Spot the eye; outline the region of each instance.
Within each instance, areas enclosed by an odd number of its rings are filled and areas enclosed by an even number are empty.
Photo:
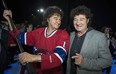
[[[76,19],[74,19],[74,21],[79,21]]]
[[[84,18],[80,18],[80,21],[86,20]]]
[[[56,17],[53,18],[56,20],[58,20],[58,18]]]

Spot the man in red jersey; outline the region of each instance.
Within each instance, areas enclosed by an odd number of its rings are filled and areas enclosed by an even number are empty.
[[[36,49],[36,54],[32,54],[25,52],[19,54],[19,60],[23,66],[26,62],[29,62],[34,63],[34,67],[37,73],[40,74],[62,74],[62,64],[66,58],[67,52],[68,52],[70,39],[68,33],[66,31],[59,29],[59,28],[61,24],[61,19],[63,15],[63,13],[61,9],[59,7],[55,6],[51,6],[47,8],[44,13],[43,18],[43,23],[48,26],[40,28],[39,28],[30,32],[26,32],[26,33],[20,35],[20,32],[19,34],[19,38],[21,42],[27,45],[34,46]],[[4,11],[3,15],[5,19],[9,22],[9,26],[11,31],[13,30],[11,26],[10,19],[9,21],[8,15],[12,17],[12,13],[11,10],[4,10]]]

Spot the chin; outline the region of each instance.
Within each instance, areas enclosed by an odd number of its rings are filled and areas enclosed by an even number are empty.
[[[55,27],[55,29],[58,29],[60,27]]]
[[[57,29],[61,26],[56,26],[58,27],[54,27]]]
[[[81,28],[76,28],[77,31],[81,31]]]

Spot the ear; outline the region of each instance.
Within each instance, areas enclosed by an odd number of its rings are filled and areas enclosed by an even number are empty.
[[[49,22],[49,18],[47,18],[47,22]]]
[[[89,19],[87,19],[87,23],[89,23]]]

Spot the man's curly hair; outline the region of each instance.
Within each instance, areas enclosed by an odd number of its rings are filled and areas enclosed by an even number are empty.
[[[93,14],[89,8],[88,9],[85,5],[81,5],[73,9],[72,10],[70,14],[71,18],[74,19],[75,15],[81,15],[79,14],[85,15],[87,19],[89,19],[88,27],[91,23],[92,21]]]
[[[48,7],[45,11],[43,15],[43,25],[47,25],[48,23],[47,24],[47,19],[51,17],[52,15],[57,14],[61,16],[61,19],[63,17],[63,13],[62,9],[57,6],[52,6]]]
[[[86,16],[86,18],[90,18],[94,15],[92,14],[90,9],[83,5],[82,5],[80,6],[79,6],[75,8],[72,10],[70,16],[71,14],[71,18],[74,18],[75,15],[79,15],[82,14]]]

